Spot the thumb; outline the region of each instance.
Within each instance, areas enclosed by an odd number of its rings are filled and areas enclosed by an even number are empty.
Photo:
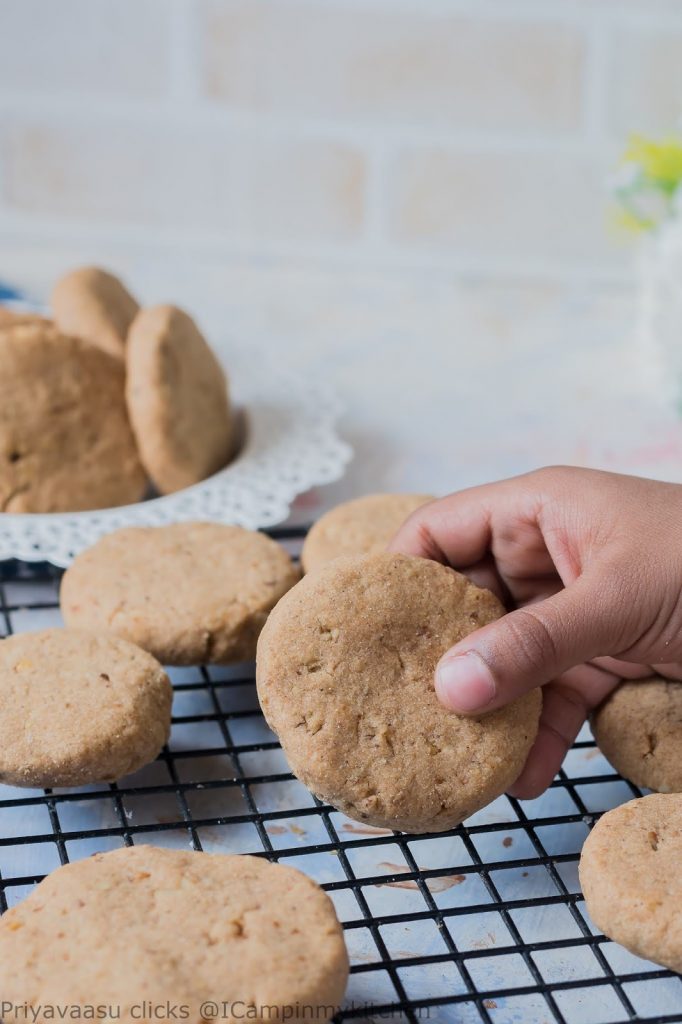
[[[436,669],[435,688],[440,701],[452,710],[467,714],[479,713],[503,706],[529,690],[545,684],[570,668],[600,655],[615,653],[623,630],[617,627],[619,621],[602,587],[597,587],[584,574],[567,588],[542,601],[512,612],[471,634],[448,651],[441,659]]]

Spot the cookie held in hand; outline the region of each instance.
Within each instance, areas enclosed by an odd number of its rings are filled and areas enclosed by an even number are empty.
[[[257,655],[257,691],[267,722],[276,731],[294,773],[318,796],[352,817],[374,825],[410,832],[448,830],[504,792],[518,777],[537,732],[542,696],[536,689],[503,708],[477,717],[462,717],[442,707],[435,694],[433,676],[438,659],[464,636],[504,614],[495,595],[477,587],[460,574],[433,561],[384,553],[336,559],[302,580],[276,605],[260,637]]]

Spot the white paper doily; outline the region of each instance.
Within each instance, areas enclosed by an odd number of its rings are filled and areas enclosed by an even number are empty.
[[[29,561],[47,561],[65,568],[79,552],[107,533],[123,526],[156,525],[189,520],[207,520],[254,529],[273,525],[286,519],[294,497],[314,486],[338,480],[352,456],[352,449],[338,437],[335,427],[340,411],[338,401],[326,387],[309,383],[284,371],[267,369],[264,354],[253,352],[248,357],[231,355],[225,359],[233,402],[246,416],[246,438],[239,456],[228,467],[201,483],[177,493],[128,506],[88,512],[41,514],[0,514],[0,559],[13,558]]]

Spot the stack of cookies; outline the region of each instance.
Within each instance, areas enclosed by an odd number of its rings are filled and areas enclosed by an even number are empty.
[[[227,465],[232,451],[233,433],[227,382],[221,366],[190,316],[171,305],[142,309],[118,278],[98,268],[85,268],[71,272],[58,281],[52,293],[52,319],[0,309],[0,511],[9,513],[74,511],[126,505],[141,500],[151,484],[163,495],[193,485]]]

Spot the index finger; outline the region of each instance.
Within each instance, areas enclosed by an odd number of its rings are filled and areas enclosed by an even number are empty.
[[[493,507],[502,497],[506,482],[485,485],[460,491],[422,506],[409,517],[391,541],[388,550],[409,555],[427,558],[452,566],[464,566],[473,564],[483,559],[490,546],[492,538],[491,520]]]

